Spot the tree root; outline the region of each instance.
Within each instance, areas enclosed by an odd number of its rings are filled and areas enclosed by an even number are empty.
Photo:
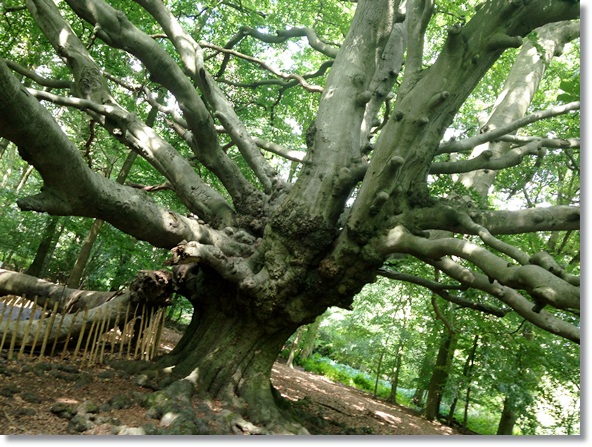
[[[150,425],[143,427],[144,434],[185,435],[223,434],[258,435],[306,435],[310,434],[306,428],[294,418],[291,409],[280,402],[280,407],[270,408],[247,404],[242,398],[236,396],[215,404],[206,397],[198,402],[196,409],[193,405],[192,400],[196,390],[192,376],[180,380],[169,382],[171,376],[153,375],[149,373],[153,370],[149,370],[136,377],[136,383],[141,382],[153,389],[157,389],[156,380],[160,378],[160,385],[167,385],[149,395],[140,403],[148,409],[146,415],[151,418],[160,420],[158,426]],[[251,420],[265,421],[255,425]],[[127,428],[125,434],[133,434]]]

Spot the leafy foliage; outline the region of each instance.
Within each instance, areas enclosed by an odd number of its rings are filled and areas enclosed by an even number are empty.
[[[389,399],[394,383],[396,400],[410,406],[417,403],[415,391],[426,391],[431,379],[421,366],[433,369],[442,334],[453,331],[456,342],[439,410],[445,415],[455,399],[470,406],[468,427],[483,433],[495,433],[495,420],[507,397],[521,417],[519,423],[522,434],[575,433],[579,431],[579,348],[532,326],[514,312],[500,318],[445,301],[417,283],[393,282],[382,279],[368,285],[356,296],[352,311],[333,308],[321,326],[314,357],[298,360],[306,369]],[[314,122],[335,60],[325,53],[338,50],[349,30],[357,2],[326,0],[297,4],[284,0],[200,1],[169,0],[165,5],[193,39],[202,45],[205,66],[250,134],[303,155],[313,147],[306,140]],[[487,196],[459,181],[460,173],[427,175],[427,191],[417,209],[433,203],[455,204],[464,212],[580,205],[580,146],[557,145],[557,140],[579,139],[580,117],[578,112],[535,121],[513,132],[510,136],[547,138],[556,144],[499,171]],[[179,131],[184,104],[161,84],[137,57],[98,39],[99,28],[86,23],[61,1],[59,9],[105,75],[111,94],[124,109],[145,121],[155,108],[154,97],[162,108],[150,126],[187,161],[203,181],[233,206],[238,202],[221,180],[190,148],[187,128]],[[16,201],[41,191],[44,181],[18,154],[16,146],[0,140],[0,260],[5,267],[23,271],[36,259],[50,216],[17,210]],[[108,224],[103,227],[94,246],[83,276],[84,288],[114,290],[124,287],[137,270],[161,268],[169,254],[123,233]],[[0,56],[33,70],[47,80],[72,81],[72,74],[18,0],[5,0],[0,25],[3,41]],[[130,150],[121,138],[115,138],[84,111],[47,102],[46,106],[94,173],[115,180]],[[446,141],[464,140],[487,132],[484,125],[506,94],[506,81],[520,50],[509,47],[484,74],[445,129],[425,131],[425,135],[442,133]],[[526,112],[531,113],[580,99],[580,49],[578,40],[566,44],[562,55],[545,64],[546,72]],[[547,250],[568,274],[580,275],[580,240],[579,230],[497,235],[499,244],[488,251],[510,265],[516,261],[499,247],[503,243],[529,254]],[[477,1],[456,2],[438,1],[424,32],[419,35],[425,46],[418,69],[432,67],[448,44],[453,29],[462,28],[482,5]],[[93,220],[61,215],[54,232],[42,277],[65,283]],[[481,305],[500,305],[494,297],[434,271],[434,259],[415,258],[402,252],[390,257],[382,266],[411,277],[433,280],[460,298]],[[148,196],[163,209],[185,217],[189,211],[173,187],[157,188],[163,185],[163,172],[139,156],[125,181],[134,188],[151,191]],[[113,2],[137,27],[153,38],[178,66],[185,66],[182,57],[151,15],[132,0]],[[218,135],[222,151],[248,185],[265,190],[227,130]],[[308,168],[270,152],[262,155],[292,188],[294,179]],[[391,108],[405,101],[405,95],[391,103],[413,68],[407,62],[375,118],[383,123],[393,116]],[[282,33],[306,27],[330,50],[316,51],[305,34],[281,40]],[[174,321],[191,314],[192,304],[176,296],[168,316]],[[461,152],[436,155],[433,162],[461,162],[475,158],[475,153]],[[568,309],[551,309],[548,313],[579,328],[579,315]],[[382,221],[407,224],[410,234],[423,234],[413,219],[404,222],[402,209]],[[348,192],[342,217],[347,218],[350,206],[361,192],[361,174]],[[474,233],[452,234],[451,239],[486,246]],[[536,30],[526,38],[541,57],[545,51]],[[376,255],[367,247],[354,253],[352,265]],[[476,335],[481,337],[470,372],[465,371]],[[479,271],[478,264],[451,256],[466,271]],[[360,159],[372,161],[376,157],[371,144]],[[271,230],[272,224],[253,237],[257,245]],[[384,131],[382,125],[374,126],[371,138],[376,142]],[[462,421],[464,409],[459,403],[453,416]],[[391,203],[398,192],[378,195]],[[324,253],[314,255],[315,269],[321,263]],[[248,264],[260,268],[266,260],[256,259]],[[418,144],[409,158],[416,157],[424,147]],[[218,128],[222,119],[209,109]],[[412,186],[408,196],[425,192]],[[220,234],[236,233],[235,229],[222,228]],[[69,86],[46,90],[67,91]],[[35,82],[25,76],[24,84]],[[296,265],[299,257],[287,262]]]

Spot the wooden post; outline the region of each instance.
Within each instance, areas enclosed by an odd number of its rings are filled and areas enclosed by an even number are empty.
[[[61,318],[56,331],[56,336],[54,339],[54,341],[51,352],[50,351],[50,356],[53,356],[55,352],[56,346],[57,348],[58,337],[62,328],[64,319],[66,314],[65,313],[61,313]]]
[[[41,317],[39,321],[37,331],[36,331],[32,346],[30,351],[29,358],[32,358],[35,347],[41,331],[42,325],[46,317],[46,313],[48,301],[46,301],[43,307],[43,309]]]
[[[131,346],[133,339],[133,332],[132,334],[129,338],[129,340],[127,350],[127,358],[129,361],[130,357]],[[139,307],[139,303],[137,303],[135,308],[132,320],[134,323],[137,316],[137,312]]]
[[[8,357],[9,360],[12,360],[13,352],[16,341],[16,335],[18,331],[18,327],[20,326],[20,318],[25,307],[21,306],[18,314],[14,329],[12,334],[11,341],[9,348]],[[12,311],[11,314],[12,316]]]
[[[158,327],[157,331],[155,335],[155,339],[151,357],[151,359],[155,357],[158,353],[158,349],[160,344],[160,340],[162,335],[166,318],[166,308],[161,308],[158,313],[159,317],[158,323]]]
[[[0,324],[4,319],[4,317],[6,313],[9,319],[12,314],[13,304],[16,300],[16,297],[12,297],[7,300],[4,300],[4,304],[3,308],[2,313],[0,316]],[[8,322],[9,320],[6,321],[6,326],[3,332],[2,337],[0,344],[0,352],[3,348],[4,344],[8,331]],[[6,311],[9,307],[10,309],[8,315]]]
[[[134,358],[136,358],[138,354],[139,348],[143,340],[143,333],[145,326],[145,319],[146,307],[142,305],[142,315],[140,321],[137,340],[136,341],[136,345],[134,353]]]
[[[70,325],[64,346],[63,350],[62,351],[61,359],[62,361],[65,357],[67,351],[67,347],[69,343],[71,336],[72,331],[72,327],[81,309],[78,309],[74,315],[74,316]],[[87,310],[85,309],[84,319],[83,324],[81,330],[81,335],[84,333],[86,317]],[[76,351],[74,356],[75,356],[80,345],[80,336],[76,347]]]
[[[88,331],[88,335],[86,338],[86,343],[84,346],[84,351],[82,354],[82,360],[81,365],[83,365],[86,358],[86,354],[88,351],[88,345],[92,336],[93,329],[95,328],[96,322],[96,318],[93,318],[93,320]],[[82,339],[82,334],[80,336]]]
[[[41,351],[39,357],[39,361],[41,362],[44,356],[45,351],[47,344],[49,335],[53,326],[56,316],[57,306],[58,308],[59,303],[57,300],[50,315],[50,320],[47,326],[42,344]]]
[[[95,335],[95,340],[93,343],[90,355],[90,361],[89,366],[94,364],[96,357],[98,353],[101,342],[101,337],[105,334],[103,334],[108,314],[106,310],[101,320],[100,326],[97,331]]]
[[[98,337],[101,332],[102,324],[103,324],[102,320],[103,319],[99,317],[95,327],[95,332],[93,336],[93,339],[90,344],[90,347],[87,360],[87,366],[91,366],[93,363],[93,355],[95,351],[95,349],[98,343]],[[101,312],[101,316],[102,318],[102,314]],[[94,318],[97,319],[97,317]]]
[[[118,306],[116,319],[113,328],[114,332],[115,331],[119,330],[119,327],[118,327],[120,319],[121,307],[121,303],[119,303]],[[114,355],[115,347],[117,343],[117,339],[113,339],[111,342],[111,356],[113,357]],[[121,331],[122,337],[123,335],[123,331]],[[102,358],[101,361],[102,363]]]
[[[33,320],[33,318],[32,317],[37,308],[37,296],[34,301],[33,305],[31,308],[31,315],[27,324],[24,335],[17,357],[20,360],[24,352],[25,347],[25,343],[23,343],[27,340]]]
[[[154,307],[150,307],[150,316],[146,324],[145,330],[146,334],[144,343],[142,345],[142,349],[141,358],[147,360],[151,359],[150,358],[151,347],[152,349],[151,342],[153,341],[155,329],[154,312]]]

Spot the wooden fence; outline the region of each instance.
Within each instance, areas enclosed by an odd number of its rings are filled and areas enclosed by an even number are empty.
[[[46,356],[60,356],[61,361],[67,357],[81,360],[81,366],[90,366],[103,363],[106,356],[120,358],[150,360],[157,354],[165,319],[165,308],[156,309],[136,305],[134,310],[128,306],[124,321],[128,321],[121,331],[120,327],[110,328],[106,327],[107,313],[103,317],[95,318],[91,323],[83,325],[78,334],[72,334],[70,329],[63,327],[65,314],[56,313],[57,304],[53,309],[47,309],[47,305],[38,307],[36,299],[31,300],[16,296],[0,297],[0,352],[6,351],[8,360],[37,357],[40,361]],[[50,336],[52,328],[57,325],[57,332],[68,330],[66,341],[58,343],[58,339],[52,340]],[[32,343],[17,344],[17,333],[24,331],[24,339],[33,339]],[[33,320],[39,320],[38,328],[33,335],[31,330]],[[7,324],[12,321],[16,324]]]

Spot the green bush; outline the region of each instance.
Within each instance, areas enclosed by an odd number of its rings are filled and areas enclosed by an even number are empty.
[[[356,387],[370,392],[373,392],[374,388],[374,384],[371,379],[360,373],[353,377],[353,382]]]
[[[328,365],[327,371],[324,375],[328,378],[334,382],[338,382],[352,387],[353,383],[351,377],[344,371],[332,365]]]

